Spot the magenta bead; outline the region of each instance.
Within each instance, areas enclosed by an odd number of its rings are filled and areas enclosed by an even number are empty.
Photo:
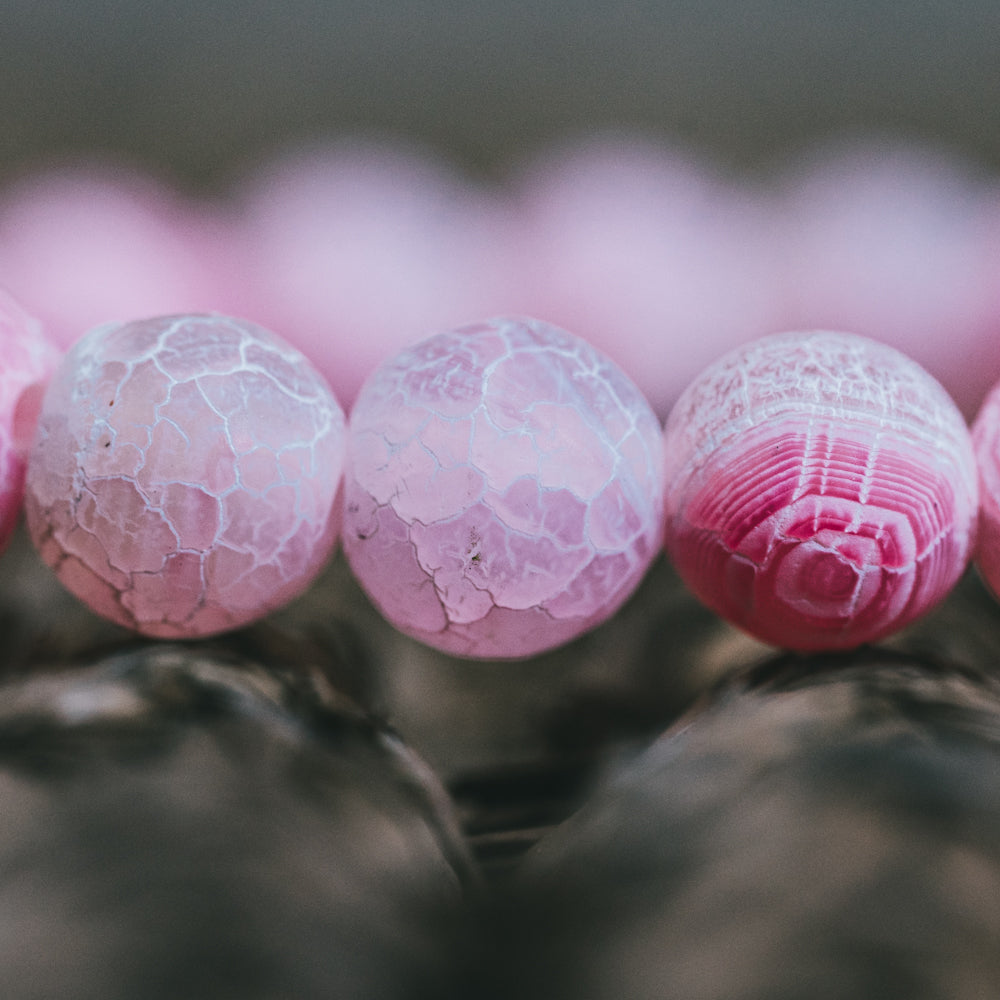
[[[981,575],[994,594],[1000,597],[1000,383],[997,383],[987,396],[976,418],[972,432],[980,479],[980,516],[976,563]]]
[[[384,364],[365,382],[351,415],[349,454],[345,479],[344,548],[355,575],[387,619],[403,631],[441,650],[471,658],[523,657],[563,643],[609,617],[635,588],[660,546],[662,514],[662,459],[659,422],[638,390],[614,364],[581,339],[539,321],[502,318],[435,335]]]
[[[17,522],[22,506],[26,459],[34,432],[34,421],[41,392],[58,359],[58,353],[45,337],[38,322],[30,316],[6,292],[0,291],[0,552],[6,546]]]
[[[30,459],[26,493],[27,524],[38,550],[69,590],[109,619],[152,636],[183,637],[212,634],[250,622],[302,592],[328,558],[336,538],[335,500],[341,477],[345,444],[344,415],[328,386],[299,351],[256,325],[215,314],[155,318],[93,330],[70,349],[44,396],[37,441]]]
[[[665,433],[667,481],[666,545],[679,573],[705,603],[753,635],[770,643],[801,650],[848,648],[886,635],[927,611],[950,591],[966,566],[974,536],[978,491],[970,436],[961,414],[941,386],[915,363],[892,348],[855,335],[817,332],[772,335],[723,356],[688,387],[669,417]]]

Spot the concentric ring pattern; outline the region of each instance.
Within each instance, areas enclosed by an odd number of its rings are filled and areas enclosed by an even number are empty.
[[[941,386],[913,361],[885,345],[854,335],[820,331],[766,336],[718,360],[684,392],[668,419],[665,435],[667,478],[666,546],[674,564],[693,591],[713,609],[764,641],[800,650],[847,648],[885,636],[925,612],[950,590],[966,566],[974,539],[978,492],[970,435],[960,413]]]

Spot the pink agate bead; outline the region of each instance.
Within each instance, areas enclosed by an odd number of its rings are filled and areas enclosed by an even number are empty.
[[[22,506],[26,459],[33,435],[38,402],[45,383],[56,365],[59,355],[43,334],[40,324],[30,316],[6,293],[0,290],[0,552],[6,546],[17,522]]]
[[[980,479],[980,496],[981,500],[976,564],[980,573],[995,595],[1000,596],[1000,383],[997,383],[989,393],[976,418],[972,432]]]
[[[30,458],[26,492],[27,525],[41,555],[71,592],[107,618],[151,636],[186,637],[211,634],[251,622],[303,591],[328,558],[335,541],[334,503],[340,482],[345,444],[344,414],[327,385],[302,354],[262,327],[220,315],[194,315],[155,318],[93,330],[70,349],[44,396],[37,441]]]
[[[706,604],[751,634],[770,643],[801,650],[848,648],[886,635],[927,611],[949,591],[965,568],[973,542],[978,494],[971,440],[963,418],[943,388],[919,366],[892,348],[856,335],[818,332],[778,334],[760,339],[721,358],[689,386],[670,415],[665,432],[667,488],[666,545],[679,574]]]
[[[637,388],[613,363],[582,340],[550,325],[529,319],[500,318],[433,336],[380,366],[363,386],[351,416],[345,491],[343,546],[355,575],[387,619],[404,632],[448,653],[477,658],[521,658],[563,643],[609,617],[635,588],[660,546],[662,518],[661,425]]]

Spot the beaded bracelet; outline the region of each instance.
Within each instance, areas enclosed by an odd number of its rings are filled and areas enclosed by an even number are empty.
[[[503,318],[436,335],[387,361],[370,376],[352,410],[344,480],[343,548],[359,581],[392,624],[434,646],[469,657],[523,657],[562,643],[613,614],[642,578],[663,536],[676,566],[698,596],[738,625],[770,642],[800,649],[841,648],[878,638],[921,615],[943,598],[962,573],[972,550],[978,503],[975,461],[966,424],[944,390],[914,362],[886,346],[849,334],[784,334],[761,339],[722,358],[690,386],[670,415],[663,445],[659,423],[642,394],[614,364],[581,339],[540,321]],[[335,539],[345,438],[343,415],[331,391],[302,354],[255,324],[218,315],[164,317],[96,329],[68,351],[47,389],[27,478],[26,521],[36,546],[67,587],[98,612],[149,635],[184,637],[230,629],[268,612],[306,588],[330,554]]]

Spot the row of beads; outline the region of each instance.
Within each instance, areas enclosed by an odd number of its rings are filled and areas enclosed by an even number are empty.
[[[71,591],[107,617],[147,634],[177,637],[210,634],[252,621],[304,590],[330,555],[341,525],[345,553],[359,581],[389,621],[433,646],[470,658],[527,656],[565,641],[611,616],[637,585],[664,539],[676,568],[703,601],[760,639],[798,649],[843,648],[882,637],[927,611],[953,587],[973,551],[979,499],[975,457],[965,421],[945,391],[921,367],[892,348],[849,333],[778,334],[759,339],[720,358],[688,386],[663,429],[645,396],[613,362],[579,337],[534,319],[497,319],[437,334],[385,361],[366,381],[352,410],[349,435],[333,392],[302,353],[255,324],[213,314],[163,317],[97,328],[75,344],[56,368],[44,398],[27,479],[26,521],[39,551]],[[17,502],[26,433],[52,353],[24,313],[5,300],[4,338],[10,358],[34,358],[5,390],[7,522]],[[996,588],[1000,387],[985,405],[975,428],[984,492],[980,565]]]
[[[93,326],[135,317],[213,311],[246,317],[289,336],[313,361],[347,408],[375,365],[432,330],[447,329],[488,315],[536,315],[582,336],[617,362],[641,388],[661,420],[696,373],[734,346],[774,330],[844,329],[870,336],[905,352],[938,378],[970,419],[996,377],[1000,323],[1000,188],[995,177],[942,150],[875,137],[824,145],[757,177],[732,178],[683,151],[641,137],[603,136],[543,150],[490,184],[475,182],[432,156],[400,144],[342,140],[306,153],[285,152],[238,178],[212,200],[183,197],[163,183],[116,165],[78,165],[34,172],[0,191],[0,280],[64,348]]]

